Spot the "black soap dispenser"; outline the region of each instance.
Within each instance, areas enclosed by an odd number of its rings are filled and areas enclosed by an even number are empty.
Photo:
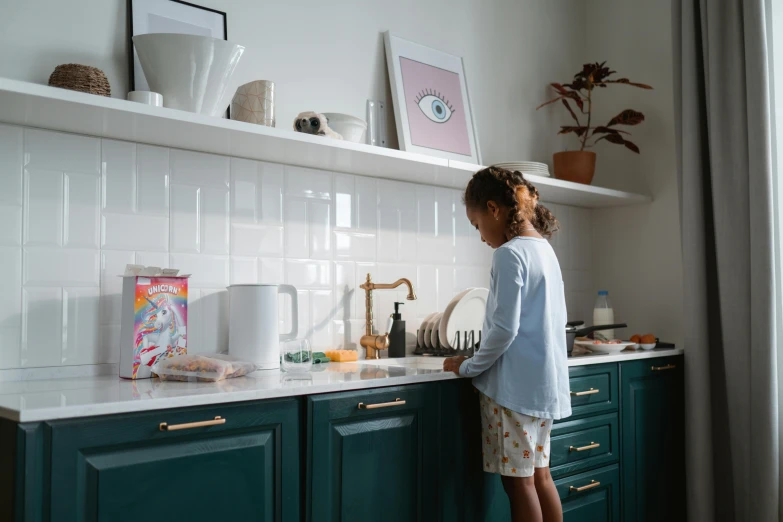
[[[390,334],[389,335],[389,343],[388,354],[390,358],[398,358],[406,356],[406,344],[405,339],[406,327],[399,310],[399,306],[405,304],[400,302],[394,302],[394,314],[392,314],[393,322]]]

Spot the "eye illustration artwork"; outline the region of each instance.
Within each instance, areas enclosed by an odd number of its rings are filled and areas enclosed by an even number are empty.
[[[444,123],[448,121],[454,113],[455,109],[441,93],[431,89],[425,89],[417,94],[415,101],[422,113],[430,120],[436,123]]]

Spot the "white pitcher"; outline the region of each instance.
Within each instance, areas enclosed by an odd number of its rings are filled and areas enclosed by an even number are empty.
[[[229,286],[229,354],[238,358],[257,363],[261,369],[277,369],[280,365],[280,342],[295,339],[298,334],[298,295],[295,286],[286,285],[240,284]],[[289,333],[279,334],[278,321],[278,293],[284,293],[291,296],[291,307],[292,329]]]

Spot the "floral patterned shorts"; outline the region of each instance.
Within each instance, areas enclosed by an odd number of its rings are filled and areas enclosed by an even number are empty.
[[[534,475],[534,468],[549,467],[550,437],[553,419],[544,419],[528,416],[502,407],[485,394],[480,394],[480,400],[482,427],[484,471],[508,476],[529,477]]]

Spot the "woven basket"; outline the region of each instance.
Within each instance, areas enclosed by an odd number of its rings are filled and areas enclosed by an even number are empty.
[[[65,64],[57,66],[49,78],[48,85],[97,95],[108,96],[112,95],[109,82],[105,74],[99,69],[94,67],[77,64]]]

